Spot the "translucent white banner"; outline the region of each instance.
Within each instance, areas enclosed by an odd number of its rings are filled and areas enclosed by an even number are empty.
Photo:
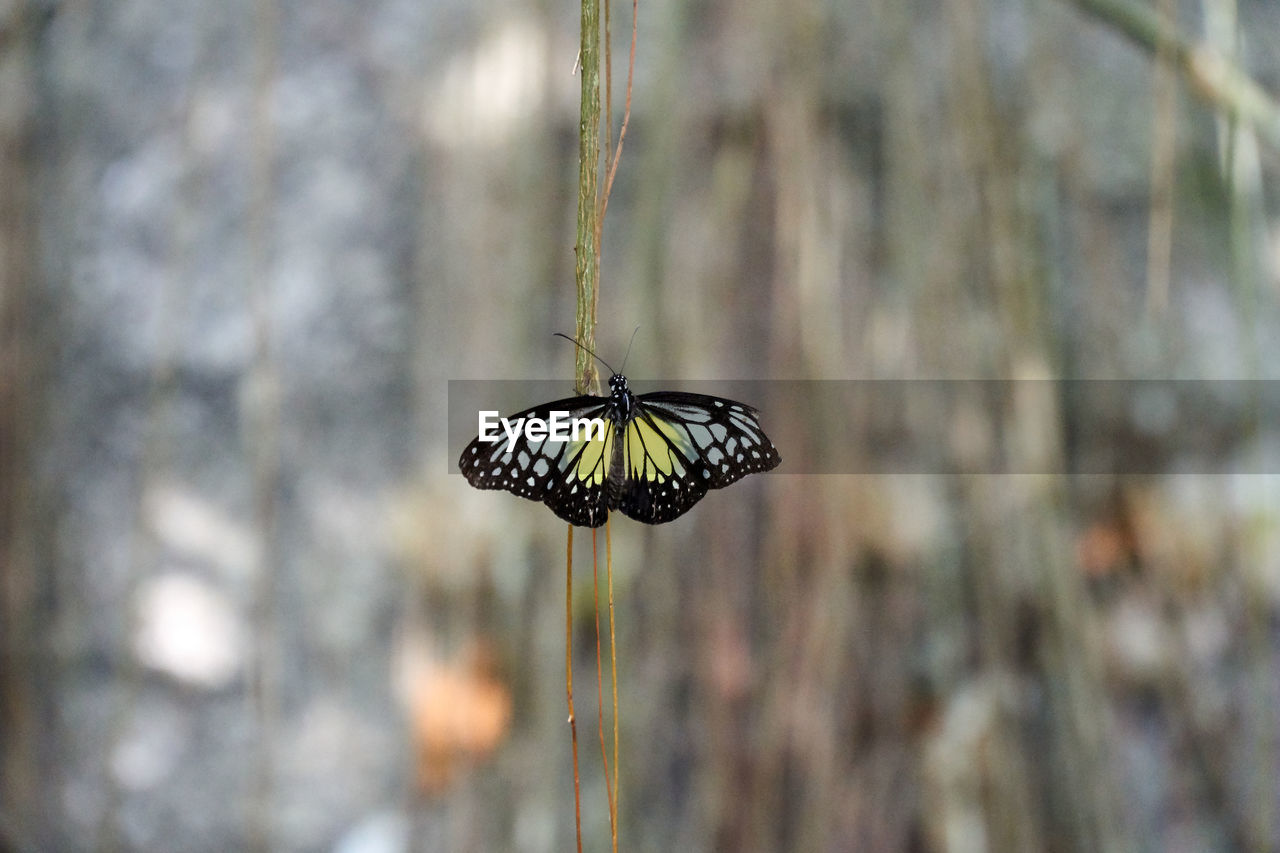
[[[1280,473],[1280,380],[815,380],[633,381],[632,390],[640,396],[649,391],[683,391],[733,399],[758,409],[762,426],[783,457],[775,473],[794,474],[1057,474]],[[507,416],[534,406],[574,396],[568,382],[455,379],[449,383],[449,471],[457,472],[457,455],[478,432],[479,411],[496,411]]]

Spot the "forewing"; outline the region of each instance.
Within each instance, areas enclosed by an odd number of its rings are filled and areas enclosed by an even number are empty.
[[[695,461],[691,463],[710,488],[722,488],[749,474],[771,470],[782,461],[776,448],[760,426],[758,412],[750,406],[728,399],[681,392],[658,392],[638,397],[643,411],[679,426],[685,440],[676,444],[683,454]]]
[[[522,429],[513,447],[500,427],[498,440],[491,442],[476,438],[464,448],[459,463],[460,470],[472,486],[482,489],[501,489],[529,499],[543,501],[562,519],[581,526],[598,526],[604,523],[606,511],[605,484],[612,441],[612,425],[608,423],[602,438],[599,430],[580,431],[578,440],[554,441],[549,438],[529,441]],[[603,419],[607,397],[582,396],[540,405],[508,417],[508,422],[535,417],[548,421],[552,412],[567,411],[570,419]]]
[[[772,469],[780,463],[780,455],[759,425],[758,414],[753,408],[728,399],[678,392],[660,392],[637,397],[636,414],[628,424],[624,446],[624,482],[618,507],[631,518],[657,524],[676,518],[694,505],[709,489],[726,487],[747,474]]]

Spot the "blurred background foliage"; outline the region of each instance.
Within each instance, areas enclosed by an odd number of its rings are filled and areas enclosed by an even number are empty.
[[[573,349],[550,333],[572,330],[577,131],[577,5],[403,0],[13,0],[0,4],[0,746],[0,849],[17,850],[564,851],[572,846],[572,783],[563,685],[564,526],[540,505],[467,487],[444,437],[449,378],[572,379]],[[1118,453],[1162,446],[1165,469],[1144,476],[789,476],[783,468],[708,497],[684,519],[655,529],[620,520],[612,529],[620,663],[622,849],[638,851],[1049,851],[1270,850],[1279,845],[1280,483],[1265,474],[1179,474],[1178,419],[1144,431],[1119,420]],[[628,371],[636,378],[765,379],[1075,378],[1276,379],[1280,271],[1274,148],[1101,18],[1056,0],[641,2],[634,114],[605,229],[599,345],[612,362],[640,324]],[[1161,0],[1187,38],[1237,62],[1268,91],[1280,89],[1280,5],[1264,0]],[[1010,394],[952,420],[922,412],[904,427],[999,451],[1032,470],[1065,452],[1061,412]],[[579,532],[574,602],[585,831],[590,850],[606,849],[608,826],[596,738],[590,537]],[[865,416],[812,411],[828,441],[859,444]],[[613,8],[616,136],[629,17]],[[1261,423],[1253,443],[1221,449],[1245,462],[1276,433]],[[1185,423],[1213,407],[1211,394],[1178,410]]]

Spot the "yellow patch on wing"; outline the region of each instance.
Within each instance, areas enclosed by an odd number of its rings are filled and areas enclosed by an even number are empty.
[[[693,457],[693,451],[686,433],[676,425],[661,418],[652,417],[652,423],[644,417],[637,417],[628,424],[626,434],[627,469],[631,477],[661,482],[667,477],[684,475],[685,468],[681,460],[671,450],[672,444],[689,458]]]
[[[568,453],[570,459],[580,452],[575,468],[575,475],[577,479],[589,485],[598,485],[602,483],[607,473],[608,463],[613,437],[613,430],[606,430],[604,439],[595,438],[588,440],[571,441]]]

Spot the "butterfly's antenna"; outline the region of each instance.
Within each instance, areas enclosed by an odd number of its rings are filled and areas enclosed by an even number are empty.
[[[609,370],[611,375],[617,374],[605,361],[588,348],[575,339],[568,336],[562,333],[556,332],[554,335],[568,340],[598,360]]]
[[[630,338],[622,366],[622,370],[625,370],[625,366],[635,337],[640,327],[638,324],[633,331],[631,338]]]

